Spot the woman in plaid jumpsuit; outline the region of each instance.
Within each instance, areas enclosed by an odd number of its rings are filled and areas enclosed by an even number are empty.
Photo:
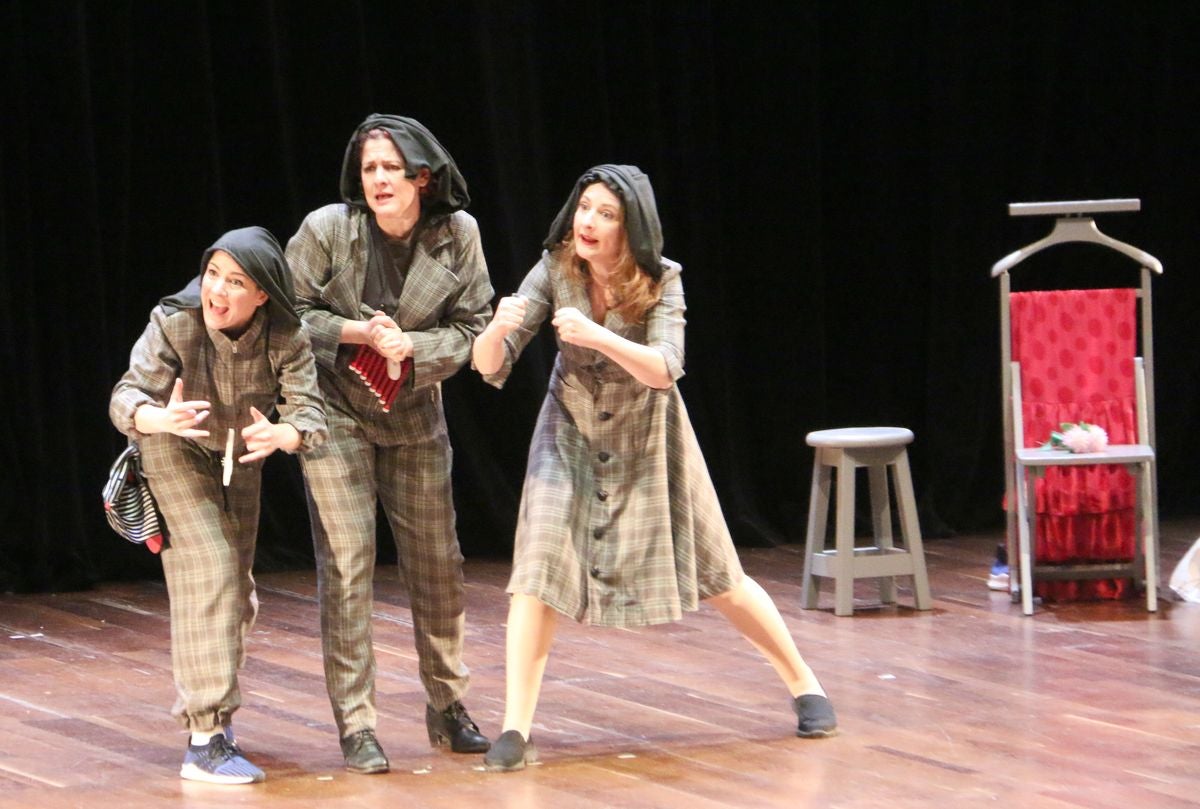
[[[276,450],[307,452],[326,437],[325,413],[310,342],[294,309],[291,275],[278,242],[263,228],[246,228],[225,233],[203,256],[200,276],[182,291],[161,301],[132,351],[130,366],[112,392],[109,411],[115,427],[139,444],[147,480],[170,534],[161,556],[170,602],[172,660],[177,698],[172,712],[191,733],[180,776],[223,785],[263,781],[263,772],[243,756],[232,735],[231,720],[241,701],[237,672],[245,657],[245,641],[259,608],[251,571],[258,527],[262,460]]]
[[[673,621],[705,599],[723,613],[771,662],[791,693],[800,737],[824,737],[836,733],[836,716],[813,671],[805,664],[769,595],[743,573],[675,380],[683,375],[684,302],[679,265],[661,257],[662,235],[649,178],[634,166],[601,165],[583,174],[551,228],[542,259],[524,279],[517,295],[500,300],[494,319],[473,345],[473,364],[491,384],[502,385],[513,363],[544,321],[551,317],[560,349],[532,439],[517,528],[507,631],[506,710],[502,734],[484,759],[491,770],[518,770],[537,756],[528,735],[558,614],[593,624],[628,627]]]

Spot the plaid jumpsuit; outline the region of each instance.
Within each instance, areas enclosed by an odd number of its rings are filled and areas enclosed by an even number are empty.
[[[230,487],[223,487],[221,462],[228,429],[235,430],[235,456],[246,453],[239,431],[251,423],[250,406],[268,415],[278,410],[280,421],[292,424],[302,436],[301,454],[320,444],[328,432],[308,336],[303,329],[272,326],[265,310],[256,313],[248,329],[236,340],[206,328],[200,309],[180,309],[168,314],[161,305],[151,312],[150,322],[132,350],[130,366],[113,390],[109,411],[115,427],[140,445],[145,474],[171,537],[161,555],[170,603],[172,660],[177,697],[172,713],[190,730],[207,731],[227,725],[241,702],[237,672],[245,657],[245,643],[258,609],[252,570],[258,523],[262,461],[234,465]],[[184,400],[208,400],[213,407],[203,426],[210,434],[202,438],[184,438],[168,433],[142,435],[134,425],[134,413],[141,404],[166,405],[177,377],[184,379]]]

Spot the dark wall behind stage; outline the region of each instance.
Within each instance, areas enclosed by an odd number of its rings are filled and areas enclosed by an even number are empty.
[[[1195,234],[1198,6],[1191,3],[717,3],[355,2],[8,2],[0,7],[3,108],[0,300],[4,486],[0,586],[6,590],[65,589],[112,577],[157,575],[157,560],[114,537],[103,520],[99,492],[109,464],[124,442],[106,419],[107,398],[155,301],[195,275],[202,250],[228,228],[259,223],[286,241],[307,211],[335,200],[342,149],[352,128],[370,111],[408,114],[425,122],[455,155],[469,183],[495,287],[510,293],[534,261],[551,218],[581,170],[600,162],[636,162],[654,178],[669,255],[682,263],[689,304],[688,373],[681,385],[736,539],[750,545],[801,539],[811,458],[803,436],[815,428],[879,423],[909,426],[924,532],[942,536],[999,524],[1002,488],[997,289],[988,272],[996,259],[1044,234],[1050,222],[1009,219],[1008,202],[1139,196],[1143,211],[1100,218],[1103,230],[1154,253],[1167,268],[1154,287],[1162,514],[1196,513],[1200,361],[1193,342],[1199,258]],[[543,333],[500,393],[466,369],[444,387],[456,455],[456,497],[465,552],[508,553],[528,441],[554,347]],[[260,547],[261,568],[311,563],[299,468],[291,457],[269,461]],[[1062,246],[1017,271],[1043,274],[1062,261],[1135,280],[1135,268],[1097,248]]]

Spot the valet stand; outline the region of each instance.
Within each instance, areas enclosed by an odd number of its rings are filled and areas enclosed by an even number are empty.
[[[1010,560],[1017,559],[1018,575],[1010,577],[1012,600],[1020,601],[1024,615],[1032,615],[1034,580],[1068,580],[1143,577],[1148,612],[1157,610],[1158,542],[1157,491],[1155,445],[1151,282],[1152,274],[1162,274],[1162,263],[1146,252],[1099,232],[1092,214],[1140,210],[1139,199],[1110,199],[1103,200],[1009,204],[1011,216],[1050,215],[1056,217],[1051,234],[1006,256],[992,266],[991,276],[1000,280],[1001,358],[1006,496],[1006,538]],[[1135,443],[1109,445],[1104,452],[1081,454],[1028,447],[1024,436],[1022,375],[1020,363],[1013,361],[1010,269],[1047,247],[1065,243],[1093,243],[1131,257],[1140,267],[1140,285],[1137,289],[1140,355],[1130,358],[1134,378],[1137,438]],[[1135,525],[1142,542],[1135,542],[1135,558],[1130,562],[1085,562],[1061,564],[1037,564],[1035,557],[1037,542],[1036,483],[1050,466],[1122,464],[1134,477],[1136,501]]]

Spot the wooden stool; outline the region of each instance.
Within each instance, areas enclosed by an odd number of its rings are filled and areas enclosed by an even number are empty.
[[[913,433],[905,428],[871,427],[814,431],[805,436],[807,444],[815,448],[815,454],[807,529],[801,607],[812,610],[818,606],[820,577],[835,579],[835,615],[852,616],[855,578],[879,578],[881,602],[895,604],[894,577],[904,575],[913,577],[915,607],[919,610],[931,610],[931,599],[906,447],[913,439]],[[873,530],[877,546],[855,547],[854,525],[855,509],[855,469],[868,467]],[[825,550],[825,533],[834,468],[837,472],[837,500],[834,550]],[[892,481],[897,503],[904,548],[896,548],[893,543],[887,472],[888,465],[892,467]]]

